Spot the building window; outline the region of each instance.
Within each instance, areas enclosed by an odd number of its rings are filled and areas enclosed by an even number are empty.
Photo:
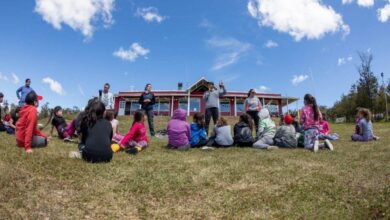
[[[230,113],[230,102],[228,101],[221,101],[220,104],[220,109],[221,113]]]
[[[168,101],[160,101],[160,102],[155,104],[154,109],[154,111],[159,112],[169,112],[170,110],[170,102]]]
[[[190,112],[200,112],[201,100],[198,98],[190,98]],[[188,99],[186,98],[181,98],[183,99],[179,99],[179,108],[187,111],[188,109]]]
[[[240,101],[237,101],[236,105],[237,113],[241,113],[245,112],[244,102]]]
[[[120,101],[120,107],[118,108],[123,109],[124,109],[126,105],[126,102],[124,101]]]
[[[135,112],[139,110],[140,108],[140,104],[137,102],[133,102],[135,101],[131,102],[131,106],[130,110],[131,112]]]

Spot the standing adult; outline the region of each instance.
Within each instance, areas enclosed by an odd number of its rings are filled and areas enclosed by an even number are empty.
[[[219,105],[220,105],[219,101],[220,97],[222,97],[227,94],[226,93],[226,89],[222,80],[219,85],[219,88],[215,88],[214,83],[212,82],[208,82],[208,91],[206,91],[203,97],[204,101],[206,102],[205,111],[205,127],[207,134],[209,130],[209,125],[212,117],[215,126],[219,117]]]
[[[153,136],[155,135],[154,126],[154,121],[153,123],[154,116],[154,112],[153,110],[155,102],[155,96],[152,92],[152,86],[149,82],[148,84],[146,84],[144,92],[141,95],[139,100],[139,104],[140,104],[142,109],[144,110],[146,114],[148,119],[148,123],[150,132],[150,135]]]
[[[31,93],[29,92],[34,92],[34,90],[30,87],[31,83],[31,81],[29,78],[25,80],[25,85],[19,88],[16,92],[17,97],[19,100],[19,106],[21,107],[25,105],[25,101],[27,94]]]
[[[104,86],[104,88],[99,98],[100,98],[100,100],[105,106],[106,110],[110,110],[114,109],[114,99],[113,94],[109,92],[110,88],[110,84],[108,83],[107,82]]]
[[[5,125],[3,123],[3,110],[2,105],[4,97],[3,93],[0,92],[0,132],[2,132],[6,131]]]
[[[259,128],[259,119],[260,121],[259,113],[261,110],[262,106],[260,100],[256,95],[256,91],[254,89],[250,89],[248,93],[248,95],[245,101],[245,111],[251,116],[254,121],[256,132],[256,134]]]

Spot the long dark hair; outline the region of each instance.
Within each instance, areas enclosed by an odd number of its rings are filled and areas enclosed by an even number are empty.
[[[145,86],[144,91],[147,91],[148,86],[149,86],[153,85],[151,83],[147,83]]]
[[[250,89],[247,95],[248,99],[253,91],[255,92],[255,90],[254,89]]]
[[[247,124],[252,131],[253,129],[253,122],[251,116],[247,115],[249,114],[243,113],[245,114],[240,115],[240,122],[243,122]]]
[[[62,107],[60,106],[56,106],[55,108],[51,110],[50,115],[48,121],[44,127],[45,128],[49,125],[58,112],[62,110]]]
[[[113,110],[107,110],[105,114],[105,119],[109,121],[112,121],[115,117],[115,111]]]
[[[95,125],[97,121],[103,118],[105,111],[105,106],[102,102],[98,101],[97,102],[93,102],[89,107],[88,111],[87,111],[81,126],[83,129],[90,128],[91,128]]]
[[[133,119],[133,125],[136,123],[142,122],[142,121],[144,118],[145,112],[143,110],[139,110],[135,112]]]
[[[205,118],[203,113],[196,113],[193,117],[193,122],[197,124],[197,126],[198,124],[200,128],[205,128]]]
[[[311,105],[313,109],[314,115],[314,119],[315,121],[319,120],[319,116],[320,116],[319,110],[315,97],[310,94],[306,94],[304,97],[304,101],[305,105]]]

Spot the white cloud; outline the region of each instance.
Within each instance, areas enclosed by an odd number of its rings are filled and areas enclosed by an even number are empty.
[[[3,80],[4,81],[8,81],[8,77],[5,75],[3,75],[0,71],[0,81]]]
[[[80,93],[83,97],[85,97],[85,93],[81,85],[79,83],[78,85],[78,89]]]
[[[267,48],[272,48],[280,46],[278,44],[278,43],[275,42],[271,40],[268,40],[265,44],[264,46]]]
[[[307,75],[294,75],[293,80],[292,78],[292,83],[295,87],[296,86],[301,83],[307,79],[308,79],[309,76]]]
[[[214,26],[209,20],[204,18],[201,22],[199,26],[203,28],[209,29],[214,28]]]
[[[14,73],[11,74],[12,78],[12,83],[14,84],[18,84],[20,81],[19,77]]]
[[[339,66],[346,64],[347,62],[351,62],[353,59],[353,57],[351,56],[349,56],[345,58],[344,57],[338,58],[338,63],[337,61],[338,65]]]
[[[368,8],[373,6],[375,2],[375,0],[357,0],[357,4],[362,7],[366,7]],[[342,0],[342,4],[350,4],[354,2],[354,0]]]
[[[131,47],[127,50],[123,49],[122,47],[118,50],[113,53],[113,55],[127,61],[134,62],[137,58],[141,56],[145,57],[145,59],[147,59],[146,55],[149,54],[150,50],[148,49],[143,48],[141,45],[136,42],[131,45]]]
[[[266,92],[270,90],[270,88],[266,86],[262,85],[260,86],[259,87],[259,88],[254,89],[257,91],[255,92],[263,93],[261,92]]]
[[[62,24],[66,24],[74,30],[80,30],[85,37],[89,38],[93,35],[95,28],[93,23],[99,20],[103,22],[104,26],[108,26],[113,23],[112,14],[114,7],[114,0],[36,0],[35,12],[36,12],[42,16],[44,21],[52,25],[55,29],[59,30],[62,28]]]
[[[137,12],[136,12],[135,16],[140,17],[142,17],[145,21],[150,22],[154,22],[160,23],[166,19],[166,17],[159,14],[158,9],[154,7],[149,7],[145,8],[137,8]]]
[[[219,70],[226,67],[234,64],[239,61],[239,59],[247,53],[252,46],[248,43],[242,42],[234,38],[219,38],[215,37],[206,41],[209,46],[218,50],[218,55],[216,59],[212,68],[212,70]]]
[[[43,78],[42,81],[44,84],[48,84],[51,90],[56,93],[63,96],[64,94],[65,96],[65,91],[63,89],[62,84],[57,81],[49,77],[45,77],[47,78]]]
[[[378,17],[379,21],[383,22],[383,23],[387,22],[390,17],[390,0],[389,1],[389,3],[382,8],[378,9]]]
[[[333,33],[343,31],[345,35],[349,34],[349,26],[345,24],[341,15],[334,11],[332,7],[325,5],[319,0],[297,0],[293,1],[279,0],[249,0],[247,7],[250,16],[258,20],[259,25],[267,27],[271,27],[275,30],[290,34],[297,42],[304,38],[311,39],[319,39],[328,33]]]

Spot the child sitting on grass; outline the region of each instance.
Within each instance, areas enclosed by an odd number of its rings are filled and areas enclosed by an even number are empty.
[[[276,133],[274,139],[274,145],[278,147],[285,148],[293,148],[297,147],[298,144],[296,132],[295,128],[293,124],[294,119],[293,118],[290,114],[288,114],[283,117],[284,124],[276,130]]]
[[[359,141],[363,142],[367,141],[378,140],[379,138],[374,135],[371,119],[371,113],[369,109],[364,108],[360,108],[358,113],[359,117],[357,125],[357,132],[360,132],[353,135],[352,136],[352,140],[355,141]]]
[[[259,130],[257,136],[257,140],[253,145],[254,148],[261,149],[271,149],[271,147],[274,143],[273,139],[275,135],[276,130],[276,126],[271,117],[268,109],[262,109],[259,114],[260,118],[260,123]]]
[[[112,160],[113,154],[111,147],[111,140],[113,135],[111,123],[103,118],[105,110],[105,106],[102,102],[98,101],[93,101],[90,105],[88,111],[84,114],[80,125],[81,131],[81,141],[79,145],[79,153],[73,152],[70,153],[70,157],[81,157],[84,161],[92,163],[109,162]]]
[[[338,140],[339,138],[338,134],[332,134],[330,129],[329,124],[326,118],[326,115],[322,114],[322,118],[320,118],[319,127],[320,136],[319,134],[319,140],[325,140],[327,139],[332,141],[333,140]]]
[[[127,134],[121,139],[119,144],[122,150],[123,149],[127,151],[125,152],[132,154],[136,154],[145,149],[148,145],[149,140],[148,139],[144,122],[145,122],[145,114],[143,110],[139,110],[134,114],[134,118],[132,126]],[[113,149],[114,153],[116,151],[114,147]],[[120,139],[119,135],[118,134],[118,139]]]
[[[231,127],[232,126],[228,125],[226,118],[220,117],[213,131],[213,135],[210,138],[207,144],[207,145],[202,148],[204,150],[215,149],[212,147],[219,147],[224,148],[233,146],[234,142],[233,138],[231,134]]]
[[[301,109],[301,123],[304,128],[304,148],[308,150],[312,150],[316,153],[319,149],[319,123],[322,116],[317,104],[315,97],[307,93],[304,97],[304,102],[305,106]],[[329,140],[325,140],[325,147],[326,147],[333,151],[333,145]]]
[[[123,139],[123,137],[119,132],[119,121],[115,118],[117,117],[117,113],[113,110],[107,110],[106,113],[105,118],[111,123],[113,130],[113,142],[118,143]]]
[[[16,139],[18,147],[25,149],[26,153],[32,153],[32,148],[38,148],[47,146],[48,141],[46,135],[41,132],[37,127],[38,114],[37,109],[39,105],[39,100],[42,100],[42,97],[38,96],[35,92],[31,92],[26,95],[25,101],[25,105],[21,109],[19,115],[19,119],[16,125]]]
[[[193,117],[193,122],[191,125],[191,138],[190,143],[192,148],[196,148],[201,147],[207,144],[208,139],[207,138],[207,134],[205,128],[205,119],[204,114],[200,113],[196,113]]]
[[[240,114],[239,121],[234,127],[234,144],[240,147],[249,147],[253,145],[254,141],[253,134],[252,134],[254,126],[253,123],[251,116],[245,113],[241,115]]]
[[[73,122],[68,125],[65,120],[63,116],[63,111],[62,107],[58,106],[56,106],[51,112],[51,114],[45,128],[50,122],[52,126],[50,131],[50,135],[51,137],[53,135],[54,127],[56,130],[59,138],[65,141],[66,142],[70,142],[72,137],[74,133]]]
[[[3,119],[5,128],[7,133],[12,135],[15,134],[15,130],[16,128],[14,124],[14,122],[12,118],[10,113],[9,108],[10,107],[6,106],[4,108],[4,114],[5,114]]]
[[[186,111],[182,109],[179,109],[175,110],[172,118],[169,122],[167,128],[168,138],[169,142],[168,143],[168,147],[172,149],[182,150],[186,150],[190,149],[191,145],[190,143],[191,137],[191,132],[190,125],[187,123],[186,118]]]

